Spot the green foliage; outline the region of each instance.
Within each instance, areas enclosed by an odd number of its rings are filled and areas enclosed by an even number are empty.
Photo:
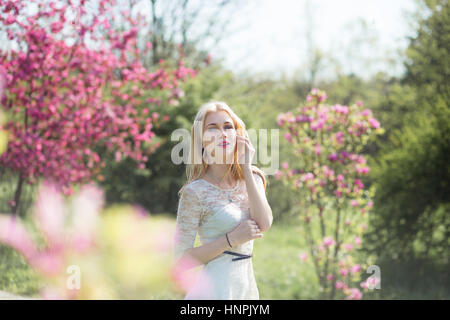
[[[416,37],[412,38],[406,53],[408,57],[408,61],[406,62],[407,72],[405,78],[405,82],[413,85],[418,89],[422,96],[431,98],[436,94],[443,95],[446,99],[450,99],[450,85],[448,80],[450,77],[450,61],[449,57],[450,49],[450,5],[448,0],[427,0],[423,2],[427,8],[431,12],[431,16],[423,18],[419,21],[419,25]]]
[[[448,199],[449,189],[450,119],[448,78],[450,74],[448,28],[450,21],[448,1],[423,1],[431,12],[430,16],[419,21],[418,36],[412,39],[407,52],[409,59],[406,63],[407,71],[403,81],[415,92],[416,100],[411,102],[412,108],[402,118],[400,128],[394,128],[391,134],[380,143],[380,151],[372,166],[371,178],[375,182],[377,192],[374,201],[374,212],[370,224],[371,229],[367,236],[367,250],[377,252],[381,259],[396,263],[400,260],[417,261],[417,265],[423,265],[420,261],[427,260],[438,268],[449,265],[450,206]],[[436,273],[429,273],[429,279],[436,279]],[[392,103],[397,104],[400,99],[395,99]]]
[[[35,272],[28,266],[23,256],[13,249],[2,244],[0,244],[0,290],[19,295],[32,296],[37,296],[39,288],[39,279]]]
[[[450,223],[448,195],[450,191],[449,183],[450,179],[449,157],[450,151],[450,110],[446,102],[441,99],[435,107],[436,115],[428,116],[424,113],[418,113],[402,131],[397,130],[392,137],[392,147],[383,149],[382,153],[378,159],[378,163],[373,163],[372,178],[376,183],[376,195],[374,201],[374,213],[370,223],[372,230],[369,243],[372,243],[372,249],[387,258],[395,259],[408,257],[429,258],[437,262],[448,264],[450,256],[448,251]]]

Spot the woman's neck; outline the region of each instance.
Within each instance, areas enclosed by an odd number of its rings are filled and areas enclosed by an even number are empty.
[[[226,183],[233,184],[233,180],[229,172],[226,177],[225,175],[229,169],[230,165],[224,164],[210,164],[205,174],[206,176],[211,177],[217,183]]]

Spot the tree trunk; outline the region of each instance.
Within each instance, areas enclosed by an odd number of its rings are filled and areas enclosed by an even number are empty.
[[[19,177],[19,179],[17,185],[15,194],[14,199],[14,203],[12,207],[12,213],[13,215],[17,215],[17,208],[18,208],[21,196],[22,190],[23,181],[24,181],[22,174],[20,172]]]

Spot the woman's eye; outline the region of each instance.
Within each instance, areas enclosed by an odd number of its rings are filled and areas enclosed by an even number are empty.
[[[233,127],[228,125],[229,126],[225,126],[225,129],[235,129]],[[211,129],[219,129],[216,127],[209,127],[208,130]]]

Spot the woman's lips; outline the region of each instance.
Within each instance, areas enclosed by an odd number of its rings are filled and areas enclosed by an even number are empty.
[[[230,144],[227,142],[223,142],[218,145],[224,148],[226,148],[227,144],[228,145]]]

